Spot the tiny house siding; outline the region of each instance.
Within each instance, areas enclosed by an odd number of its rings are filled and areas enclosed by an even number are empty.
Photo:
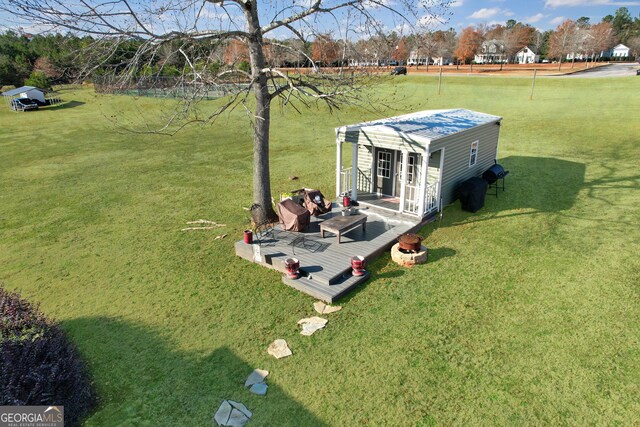
[[[440,157],[434,159],[430,158],[428,167],[427,172],[427,183],[430,184],[435,182],[439,180],[440,176]]]
[[[455,190],[462,182],[469,178],[480,175],[493,164],[497,156],[497,151],[499,132],[500,127],[493,123],[489,123],[434,141],[430,147],[431,153],[445,147],[444,156],[443,173],[441,189],[441,195],[444,207],[455,200]],[[479,141],[477,162],[473,167],[469,167],[470,149],[472,141]]]
[[[360,171],[358,178],[358,190],[368,192],[372,192],[372,147],[368,146],[358,146],[358,156],[357,167]]]
[[[408,151],[421,153],[426,150],[426,144],[421,141],[408,141],[404,139],[399,135],[395,134],[385,134],[369,132],[348,131],[346,132],[339,132],[338,135],[339,140],[349,143],[356,143],[364,145],[374,146],[378,148],[385,148],[397,150],[401,150],[405,149]]]

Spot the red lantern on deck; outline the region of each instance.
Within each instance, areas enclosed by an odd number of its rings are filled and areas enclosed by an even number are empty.
[[[290,279],[297,279],[299,276],[299,268],[300,264],[298,259],[296,258],[288,258],[284,261],[286,272],[287,270],[287,277]]]
[[[362,256],[355,256],[351,258],[351,265],[353,270],[352,272],[354,276],[361,276],[365,274],[365,268],[366,262],[364,257]]]

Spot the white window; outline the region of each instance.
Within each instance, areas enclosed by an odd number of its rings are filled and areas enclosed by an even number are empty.
[[[407,178],[407,183],[410,184],[414,183],[415,174],[416,170],[416,162],[418,161],[419,155],[408,154],[407,165],[408,163]],[[403,171],[402,167],[403,163],[401,161],[399,164],[399,176],[402,176]]]
[[[416,157],[409,154],[408,161],[407,180],[410,184],[414,181],[415,169],[415,165]]]
[[[475,141],[471,143],[470,152],[469,167],[471,167],[475,165],[477,161],[478,151],[478,147],[479,141]]]
[[[390,178],[391,154],[391,152],[383,151],[378,151],[377,174],[378,177],[386,178]]]

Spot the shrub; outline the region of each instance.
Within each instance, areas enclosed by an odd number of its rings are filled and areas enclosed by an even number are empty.
[[[65,413],[65,425],[76,426],[87,416],[96,403],[96,398],[87,369],[75,348],[66,337],[59,326],[46,318],[37,307],[22,299],[19,294],[7,292],[0,286],[0,405],[63,405]]]
[[[245,72],[249,73],[251,68],[249,62],[245,61],[240,61],[237,66],[237,69]]]
[[[44,72],[40,71],[33,71],[30,75],[25,81],[25,86],[32,86],[43,89],[48,89],[51,85],[49,80],[46,76]]]

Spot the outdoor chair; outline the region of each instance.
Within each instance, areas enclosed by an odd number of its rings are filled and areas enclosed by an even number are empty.
[[[261,206],[258,204],[253,204],[250,209],[252,218],[253,228],[253,232],[254,240],[256,240],[261,247],[264,243],[269,240],[275,241],[277,237],[277,233],[278,231],[275,227],[276,223],[272,221],[261,222],[257,213]]]
[[[332,203],[330,200],[326,200],[323,194],[318,190],[304,188],[304,207],[308,210],[310,214],[316,217],[323,214],[330,212],[332,209]]]
[[[285,231],[303,231],[310,225],[310,213],[303,207],[297,204],[292,199],[285,199],[276,205],[280,221]]]

